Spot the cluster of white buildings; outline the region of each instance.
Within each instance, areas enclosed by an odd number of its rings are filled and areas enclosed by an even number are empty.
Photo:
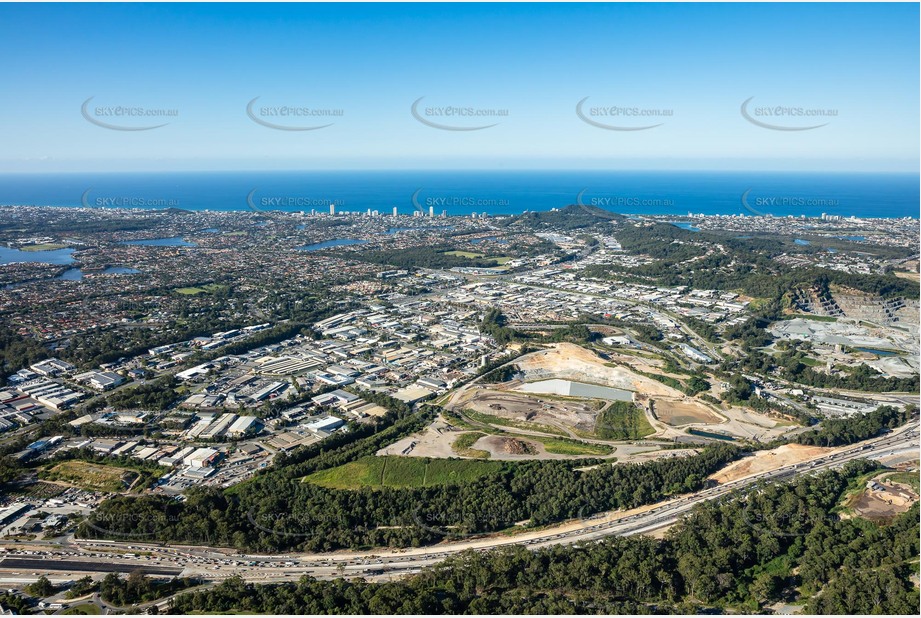
[[[17,385],[16,389],[44,406],[56,410],[65,410],[84,398],[85,394],[52,380],[43,378],[38,378]]]
[[[323,339],[299,336],[237,356],[224,356],[177,373],[175,377],[187,383],[204,385],[187,397],[181,407],[205,411],[258,406],[271,399],[286,400],[293,395],[333,387],[339,389],[351,385],[364,390],[384,391],[407,400],[415,400],[445,389],[478,365],[481,357],[496,350],[491,338],[480,334],[477,327],[478,312],[469,308],[461,309],[428,301],[407,300],[392,306],[376,306],[330,317],[313,325]]]
[[[263,424],[257,417],[246,415],[239,416],[233,413],[223,414],[198,414],[197,419],[183,435],[183,439],[190,440],[213,440],[225,437],[233,439],[238,439],[259,433],[263,429]]]
[[[227,331],[218,332],[208,336],[197,337],[190,340],[155,347],[148,350],[149,357],[168,357],[174,361],[183,359],[176,359],[176,354],[189,356],[188,349],[198,349],[206,351],[212,351],[234,341],[244,338],[253,333],[269,328],[272,323],[262,323],[264,324],[252,325]]]
[[[94,370],[76,375],[72,378],[77,382],[88,386],[98,391],[105,391],[120,385],[124,382],[124,378],[115,372]]]

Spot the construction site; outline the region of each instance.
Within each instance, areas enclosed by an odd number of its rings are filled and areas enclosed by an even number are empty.
[[[446,412],[424,430],[383,449],[377,454],[423,457],[452,457],[513,460],[597,457],[615,458],[620,462],[648,460],[673,451],[674,443],[697,445],[722,440],[771,440],[795,428],[789,424],[739,406],[715,406],[631,369],[633,364],[612,363],[591,350],[574,344],[562,343],[520,357],[512,363],[511,379],[498,383],[484,383],[477,379],[451,393],[440,402]],[[620,414],[634,415],[627,421],[632,431],[627,434],[602,430],[625,429],[605,426],[607,411],[617,404]],[[658,373],[648,358],[637,357],[634,362],[653,374]]]
[[[888,522],[897,515],[907,511],[919,498],[918,492],[907,483],[897,482],[897,478],[891,473],[884,473],[868,481],[863,489],[852,496],[847,502],[846,507],[855,515],[882,523]]]

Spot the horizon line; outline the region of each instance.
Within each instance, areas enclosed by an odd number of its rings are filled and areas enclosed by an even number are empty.
[[[341,168],[283,168],[273,169],[240,167],[236,168],[170,169],[82,170],[34,170],[0,171],[0,176],[9,176],[43,174],[169,174],[196,173],[280,173],[284,172],[305,173],[353,173],[357,172],[404,173],[460,172],[477,173],[538,172],[619,172],[642,173],[684,173],[700,172],[738,174],[748,173],[821,174],[912,175],[921,175],[921,168],[912,170],[823,169],[725,169],[703,168],[610,168],[533,167],[513,168],[470,168],[466,167],[448,168],[391,168],[369,167]]]

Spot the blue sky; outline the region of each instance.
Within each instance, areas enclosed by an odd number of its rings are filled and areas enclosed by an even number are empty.
[[[917,4],[707,4],[310,5],[20,5],[0,4],[0,36],[6,53],[0,68],[0,171],[436,168],[760,169],[892,171],[917,170],[919,162],[919,9]],[[261,106],[341,110],[341,117],[291,119],[260,115]],[[178,111],[167,120],[105,116],[105,109],[120,106]],[[426,111],[448,107],[507,111],[507,115],[483,119],[436,116]],[[284,126],[334,124],[314,131],[282,131],[259,125],[246,115],[246,104],[257,96],[256,115]],[[817,120],[785,113],[779,117],[758,115],[777,106],[823,110],[834,114]],[[123,128],[169,123],[148,131],[107,130],[83,118],[80,106],[91,97],[89,116]],[[457,128],[499,123],[477,131],[451,131],[430,127],[410,114],[412,103],[422,97],[418,112],[431,121]],[[658,110],[658,118],[592,115],[611,107]],[[795,131],[763,128],[743,118],[739,107],[752,96],[748,113],[773,126],[796,128],[825,123],[821,128]],[[662,123],[648,130],[609,130],[590,125],[576,114],[576,104],[587,97],[582,114],[623,129]]]

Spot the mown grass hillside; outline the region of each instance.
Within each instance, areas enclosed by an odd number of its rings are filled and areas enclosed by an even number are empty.
[[[380,457],[370,456],[336,467],[319,471],[305,477],[303,481],[333,489],[357,489],[368,487],[412,488],[469,482],[486,475],[500,470],[504,464],[499,462],[390,456]]]

